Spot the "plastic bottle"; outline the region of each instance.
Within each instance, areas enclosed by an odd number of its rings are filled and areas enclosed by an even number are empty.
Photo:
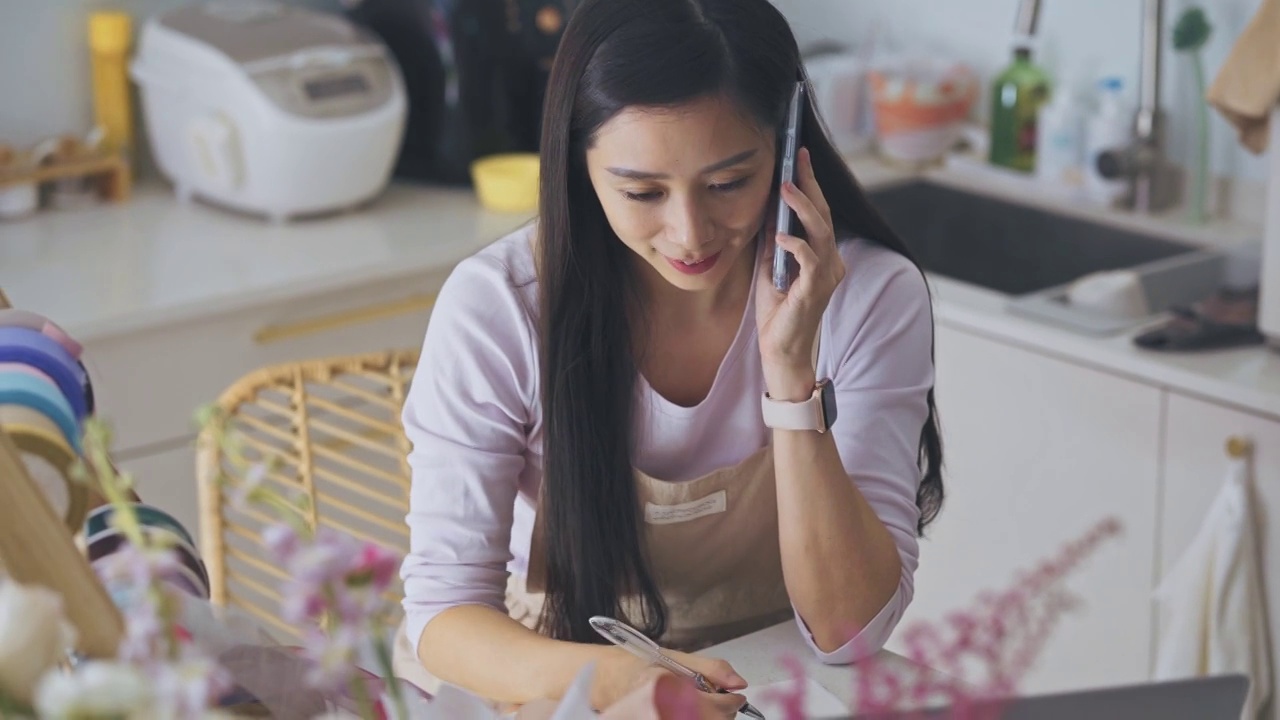
[[[1104,152],[1126,146],[1131,140],[1134,114],[1125,97],[1123,79],[1113,76],[1103,78],[1098,84],[1098,102],[1095,110],[1087,120],[1085,134],[1085,193],[1091,200],[1104,205],[1111,205],[1127,190],[1127,182],[1123,179],[1108,179],[1102,176],[1097,167],[1098,157]]]
[[[122,12],[100,11],[91,14],[89,20],[89,41],[91,52],[93,99],[95,122],[104,131],[103,147],[128,154],[133,146],[134,132],[126,64],[128,51],[131,44],[132,26],[130,16]]]
[[[1063,82],[1040,112],[1037,124],[1036,160],[1035,171],[1038,179],[1048,184],[1075,190],[1083,187],[1083,180],[1085,149],[1085,129],[1086,113],[1070,82]]]
[[[1048,99],[1050,91],[1049,79],[1045,71],[1034,62],[1029,39],[1019,39],[1014,46],[1014,59],[997,77],[992,85],[991,130],[989,160],[991,164],[1027,172],[1034,171],[1036,159],[1036,127],[1040,108]]]

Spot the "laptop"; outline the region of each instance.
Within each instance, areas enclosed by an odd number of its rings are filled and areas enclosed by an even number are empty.
[[[1163,720],[1241,720],[1250,680],[1245,675],[1233,674],[1013,698],[1004,701],[978,704],[971,717],[995,720],[1142,720],[1148,718]],[[952,717],[951,708],[945,707],[924,711],[855,716],[857,720],[874,720],[917,719],[944,720]]]

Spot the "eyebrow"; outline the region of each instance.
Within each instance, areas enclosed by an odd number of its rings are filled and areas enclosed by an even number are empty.
[[[705,174],[737,165],[751,158],[757,153],[757,149],[750,149],[709,165],[701,170],[699,174]],[[610,173],[619,177],[640,180],[651,180],[668,178],[666,174],[623,168],[609,167],[605,169]]]

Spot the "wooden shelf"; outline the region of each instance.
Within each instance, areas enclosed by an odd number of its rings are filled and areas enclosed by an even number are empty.
[[[128,163],[120,154],[109,154],[70,160],[26,170],[20,173],[0,168],[0,189],[11,186],[26,183],[42,183],[81,177],[96,177],[100,179],[99,194],[105,199],[115,202],[127,200],[131,193],[132,185],[132,173]]]

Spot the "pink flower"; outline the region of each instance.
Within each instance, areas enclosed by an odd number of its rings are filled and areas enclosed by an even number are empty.
[[[321,617],[327,606],[325,598],[321,595],[322,589],[310,584],[291,582],[286,586],[281,606],[282,619],[291,624],[298,625],[317,620]]]
[[[162,654],[161,643],[163,639],[163,627],[155,607],[142,604],[133,604],[125,609],[125,635],[117,649],[117,658],[123,661],[134,663],[145,663],[155,659]]]
[[[341,546],[317,542],[299,549],[289,564],[290,575],[299,583],[314,585],[321,585],[344,578],[350,557]]]
[[[276,561],[287,564],[291,561],[298,549],[300,544],[298,536],[291,526],[282,523],[266,527],[261,531],[260,536],[267,550]]]
[[[180,562],[174,552],[168,549],[139,548],[126,541],[114,552],[97,560],[93,565],[105,585],[114,590],[119,589],[124,595],[130,595],[134,592],[148,587],[153,581],[177,570]]]
[[[358,654],[360,641],[363,636],[359,629],[348,626],[338,626],[329,636],[319,632],[311,633],[304,641],[303,652],[312,663],[307,676],[308,683],[315,689],[332,694],[342,692],[356,671],[355,665]]]
[[[776,702],[782,707],[784,714],[784,720],[805,720],[807,713],[806,684],[804,667],[800,660],[791,654],[781,658],[781,662],[789,671],[792,677],[792,688],[786,691],[772,690],[766,692],[766,699],[772,702]]]
[[[241,481],[233,488],[229,501],[232,507],[238,510],[244,510],[251,507],[258,498],[267,475],[268,468],[266,463],[259,462],[250,466]]]
[[[233,688],[230,675],[215,662],[202,655],[188,644],[176,661],[167,663],[156,663],[146,668],[146,673],[153,686],[159,717],[184,718],[196,719],[205,717],[207,709],[215,704],[218,699]]]
[[[999,716],[1007,699],[1015,695],[1018,682],[1042,650],[1058,617],[1073,607],[1073,597],[1063,588],[1063,580],[1106,538],[1119,532],[1119,524],[1107,519],[1079,539],[1065,544],[1057,555],[1038,564],[1032,572],[1018,575],[1014,586],[999,593],[981,593],[972,607],[948,615],[942,623],[917,623],[902,630],[912,666],[885,663],[875,654],[860,662],[855,676],[857,713],[874,714],[941,704],[950,706],[948,717],[967,720]],[[944,675],[918,671],[919,667],[934,669]]]
[[[343,623],[358,625],[368,622],[381,610],[384,604],[383,598],[369,586],[358,587],[338,586],[333,591],[334,600],[332,609]]]
[[[399,566],[398,555],[374,543],[365,543],[354,566],[348,573],[347,585],[357,585],[371,583],[375,590],[380,592],[387,589],[395,577]]]

